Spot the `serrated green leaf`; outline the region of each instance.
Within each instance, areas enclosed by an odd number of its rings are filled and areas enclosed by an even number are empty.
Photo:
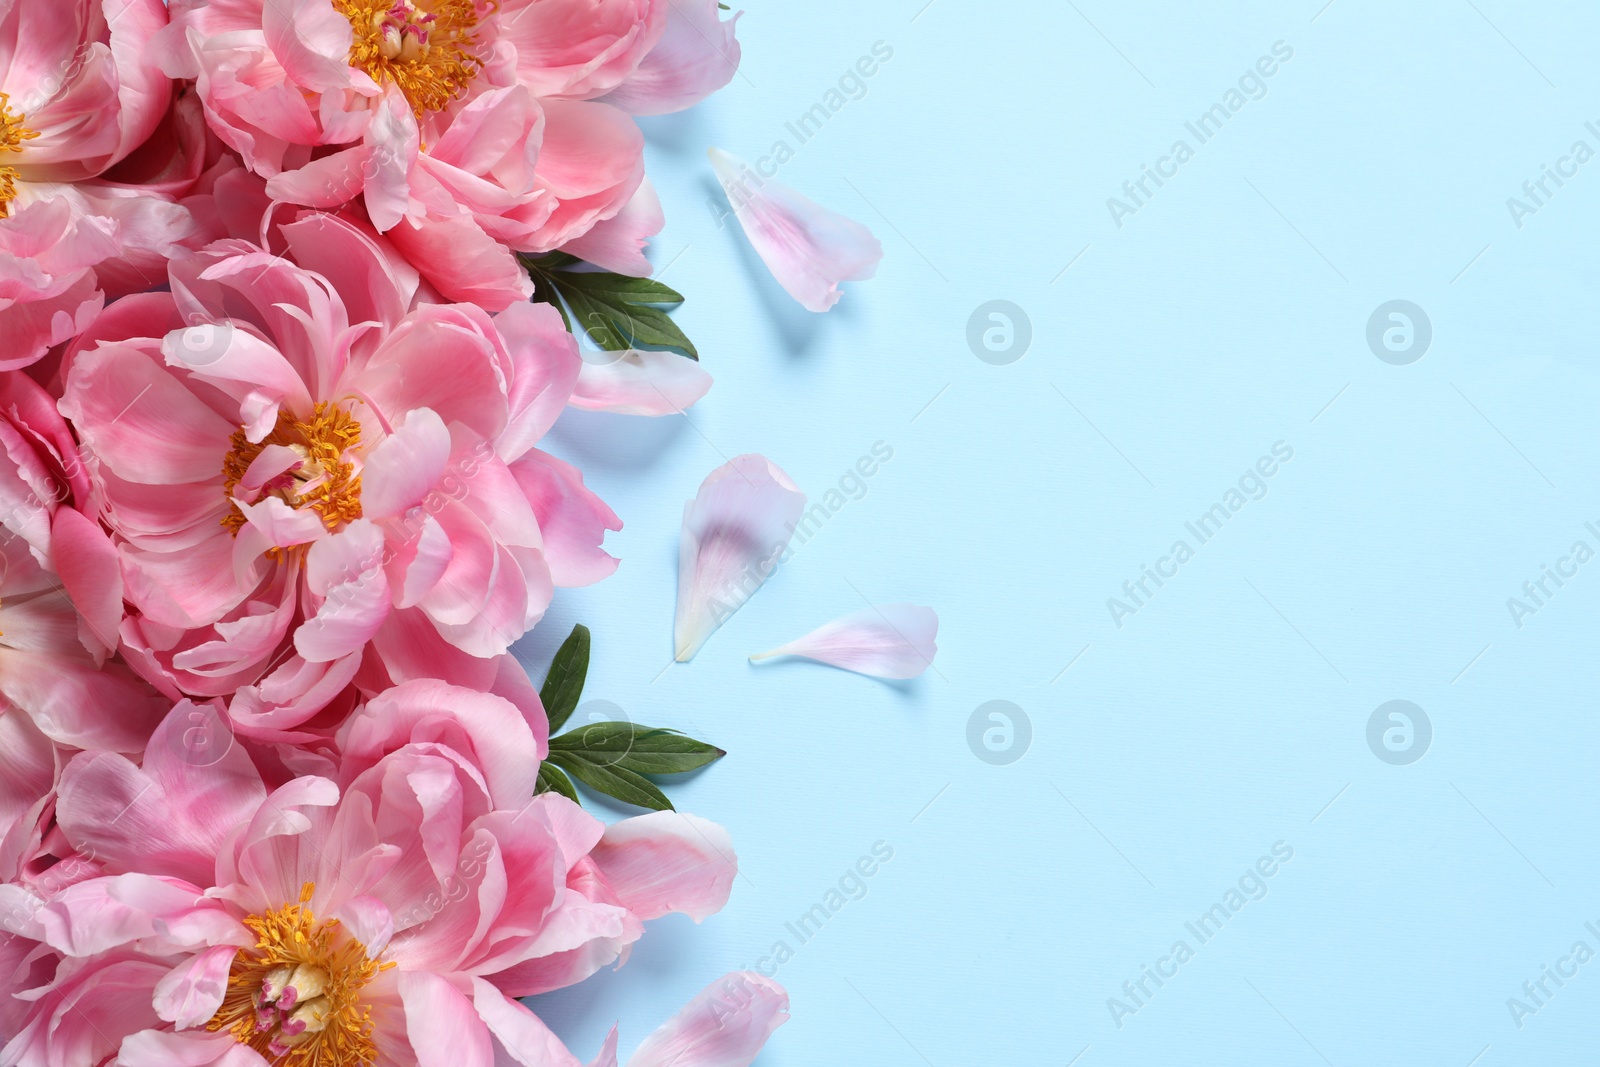
[[[603,722],[583,726],[549,741],[552,752],[561,751],[597,765],[615,767],[641,774],[671,774],[684,773],[707,765],[725,756],[725,751],[672,730],[640,726],[629,722]]]
[[[588,786],[604,794],[633,805],[654,810],[674,810],[670,800],[652,783],[637,773],[615,766],[598,765],[570,752],[552,750],[549,760]]]
[[[551,303],[561,310],[569,331],[579,324],[595,344],[606,351],[618,351],[642,345],[674,349],[698,361],[698,351],[663,308],[683,303],[683,296],[669,286],[649,278],[637,278],[605,271],[572,270],[582,262],[565,253],[555,252],[536,257],[523,255],[521,259],[535,282],[535,300]]]
[[[535,795],[553,791],[562,795],[576,803],[580,802],[575,788],[567,775],[547,761],[541,764],[537,777]]]
[[[585,682],[589,663],[591,637],[588,628],[578,623],[556,653],[539,694],[549,722],[549,730],[552,735],[561,728],[578,706]]]

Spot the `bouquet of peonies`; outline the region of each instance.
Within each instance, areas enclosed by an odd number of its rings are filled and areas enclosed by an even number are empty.
[[[567,405],[644,416],[681,412],[711,385],[667,310],[683,298],[650,277],[643,245],[663,224],[634,117],[685,109],[732,79],[740,49],[715,0],[171,0],[0,0],[0,1054],[2,1067],[575,1064],[579,1062],[520,999],[569,985],[624,959],[648,920],[676,911],[700,920],[724,906],[736,871],[731,843],[718,825],[675,811],[650,777],[696,768],[723,753],[673,731],[607,722],[551,738],[575,709],[588,665],[588,631],[575,629],[538,689],[509,649],[542,617],[555,588],[595,583],[617,566],[601,544],[621,520],[539,441]],[[687,515],[679,656],[690,655],[752,588],[726,589],[753,562],[764,579],[804,501],[783,472],[750,455],[714,474]],[[737,218],[782,285],[816,311],[833,305],[839,280],[869,276],[881,253],[866,230],[717,156]],[[639,1047],[633,1067],[743,1067],[786,1016],[787,994],[763,976],[738,972],[714,983]],[[652,811],[606,825],[579,806],[573,779]],[[780,650],[861,667],[834,645]],[[615,1029],[594,1063],[616,1064]],[[609,357],[584,359],[575,332]]]

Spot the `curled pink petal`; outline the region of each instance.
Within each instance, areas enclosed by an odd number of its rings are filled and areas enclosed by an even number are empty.
[[[738,69],[742,53],[734,31],[741,11],[725,21],[721,19],[718,0],[680,0],[671,4],[663,35],[639,65],[605,100],[635,115],[655,115],[679,111],[688,108],[729,83]]]
[[[718,149],[710,149],[710,158],[735,214],[755,250],[783,288],[809,311],[827,312],[841,298],[840,281],[872,278],[883,255],[881,244],[864,225],[829,210],[777,182],[762,178],[746,163]]]
[[[931,665],[937,649],[938,616],[932,609],[908,604],[892,604],[864,609],[827,623],[806,635],[772,650],[751,656],[753,662],[784,656],[798,656],[874,677],[893,679],[909,679],[920,675]]]
[[[788,1020],[789,996],[780,985],[753,972],[733,972],[707,986],[680,1012],[646,1039],[628,1061],[629,1067],[747,1067],[755,1059],[774,1030]]]
[[[801,516],[806,498],[785,472],[763,456],[747,453],[732,460],[708,475],[694,500],[686,504],[680,546],[679,583],[674,635],[677,661],[690,660],[713,632],[757,590],[778,566]]]
[[[679,414],[704,396],[713,384],[712,377],[698,362],[668,351],[629,350],[620,352],[600,352],[586,358],[569,402],[574,407],[623,414],[650,416]]]

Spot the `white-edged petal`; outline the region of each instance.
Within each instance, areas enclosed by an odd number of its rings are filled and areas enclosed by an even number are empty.
[[[755,250],[784,289],[807,309],[816,312],[828,311],[842,296],[837,283],[847,280],[863,280],[873,276],[883,255],[881,244],[864,225],[823,207],[776,181],[765,179],[740,160],[714,147],[708,154],[736,216]]]
[[[674,630],[676,657],[681,663],[690,660],[710,635],[754,593],[778,565],[804,509],[806,496],[781,469],[760,454],[740,455],[711,473],[685,508],[681,540],[677,611]]]
[[[808,634],[772,650],[751,656],[753,662],[784,656],[799,656],[873,677],[892,679],[909,679],[920,675],[930,666],[937,651],[938,616],[933,609],[909,604],[892,604],[866,608],[825,624]]]
[[[703,397],[711,389],[712,377],[698,362],[669,351],[628,350],[628,351],[587,353],[575,387],[568,403],[574,407],[629,415],[660,416],[680,413]]]

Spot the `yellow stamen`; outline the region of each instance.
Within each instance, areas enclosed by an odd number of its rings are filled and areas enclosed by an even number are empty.
[[[10,109],[8,93],[0,92],[0,159],[7,153],[20,152],[23,141],[38,137],[40,133],[26,128],[24,124],[25,116]],[[21,175],[15,168],[7,165],[0,165],[0,218],[9,217],[9,206],[16,194],[15,182]]]
[[[478,22],[474,0],[333,0],[335,8],[350,21],[354,33],[349,56],[350,64],[365,71],[375,82],[396,84],[419,119],[443,109],[464,92],[482,64],[475,51],[474,30]]]
[[[360,998],[361,989],[385,966],[369,958],[365,946],[344,933],[337,919],[320,921],[305,907],[314,892],[313,883],[304,885],[299,901],[243,920],[257,936],[256,945],[239,949],[231,968],[223,1003],[208,1024],[209,1031],[225,1031],[264,1057],[274,1067],[362,1067],[376,1063],[371,1010]],[[322,987],[314,994],[303,994],[293,983],[299,978]],[[285,971],[297,976],[285,985]]]
[[[361,445],[361,425],[345,410],[327,402],[315,405],[311,420],[302,423],[286,410],[280,409],[274,429],[259,442],[250,442],[242,429],[231,435],[232,448],[223,462],[224,494],[231,502],[235,489],[256,457],[269,445],[287,446],[302,458],[298,467],[267,483],[267,493],[277,495],[292,507],[311,507],[330,531],[361,516],[360,491],[361,478],[347,454]],[[236,535],[245,524],[245,517],[236,505],[224,517],[221,523]]]

